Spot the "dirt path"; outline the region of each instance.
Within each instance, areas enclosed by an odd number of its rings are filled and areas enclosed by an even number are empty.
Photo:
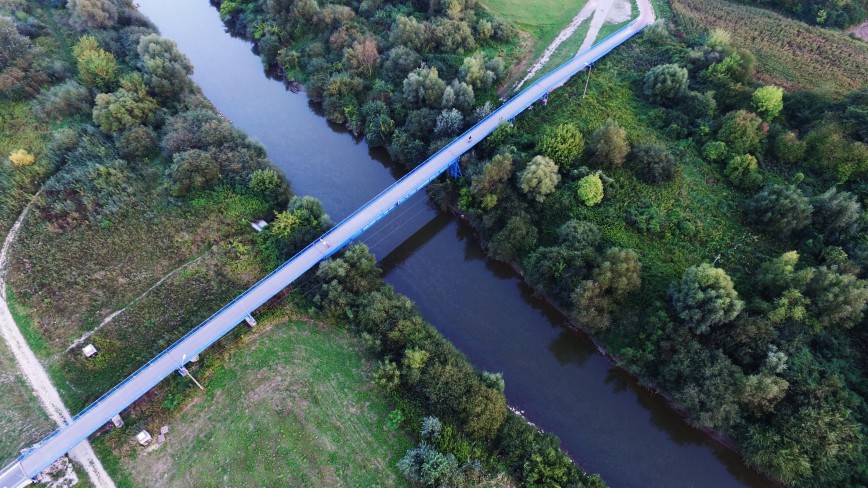
[[[589,29],[583,42],[577,53],[581,52],[591,47],[594,43],[602,26],[607,20],[615,23],[619,23],[630,19],[632,11],[631,3],[623,0],[602,0],[594,13]],[[610,13],[613,7],[617,3],[618,5],[617,13],[619,14],[619,19],[610,19]],[[625,5],[627,13],[626,19],[622,17]]]
[[[59,426],[66,425],[71,419],[71,415],[64,405],[58,392],[51,382],[45,370],[30,348],[17,326],[6,303],[6,287],[5,278],[8,259],[12,245],[30,208],[29,203],[7,235],[0,251],[0,334],[12,352],[21,372],[48,414],[49,418]],[[89,443],[86,439],[69,452],[70,457],[83,466],[94,486],[98,488],[114,488],[115,485],[96,456]]]

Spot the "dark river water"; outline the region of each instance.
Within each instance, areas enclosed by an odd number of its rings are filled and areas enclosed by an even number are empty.
[[[508,402],[525,413],[526,417],[543,429],[559,435],[566,450],[586,471],[599,473],[613,487],[695,487],[770,486],[766,480],[745,466],[738,456],[687,424],[659,397],[640,388],[633,379],[600,355],[583,335],[565,327],[563,317],[533,296],[511,269],[486,259],[466,226],[432,209],[425,195],[416,195],[361,238],[381,259],[388,281],[400,292],[414,300],[425,317],[482,369],[504,373]],[[214,7],[205,0],[138,0],[144,13],[157,25],[163,35],[176,41],[195,66],[194,79],[217,108],[236,125],[265,146],[272,161],[286,173],[297,193],[318,197],[336,223],[392,183],[401,173],[382,150],[372,150],[341,128],[329,124],[303,94],[290,93],[282,82],[268,78],[250,43],[228,35]]]

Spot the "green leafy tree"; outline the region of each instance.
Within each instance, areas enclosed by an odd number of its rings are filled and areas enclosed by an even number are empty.
[[[592,207],[598,204],[603,200],[604,194],[603,183],[598,173],[588,175],[579,180],[577,184],[577,192],[579,197],[585,205]]]
[[[731,279],[724,270],[714,267],[706,262],[700,265],[687,268],[682,278],[680,285],[670,288],[670,297],[677,314],[692,332],[701,335],[710,333],[713,327],[730,322],[740,313],[743,308],[744,304],[740,299]]]
[[[140,76],[136,73],[124,77],[121,81],[121,88],[110,94],[101,93],[96,96],[93,112],[93,120],[103,131],[112,134],[117,134],[125,130],[138,126],[151,124],[159,106],[147,93]]]
[[[772,185],[767,186],[748,201],[746,208],[747,221],[771,233],[787,236],[793,232],[804,228],[810,224],[813,207],[809,201],[798,188],[792,186]]]
[[[118,13],[115,4],[109,0],[68,0],[66,6],[71,13],[70,20],[70,24],[79,31],[84,31],[98,29],[106,29],[112,27],[116,22],[118,18]]]
[[[595,162],[605,168],[612,168],[621,166],[630,150],[630,146],[627,140],[627,136],[626,131],[613,120],[609,118],[604,124],[592,133],[590,147]]]
[[[634,250],[618,248],[611,248],[605,254],[603,263],[594,270],[594,279],[616,299],[624,298],[629,294],[639,289],[641,285],[641,263],[638,255]]]
[[[857,198],[849,192],[839,191],[834,187],[811,199],[814,210],[813,215],[813,225],[829,242],[840,242],[860,232],[864,222],[864,212]]]
[[[798,290],[803,290],[813,277],[813,268],[807,268],[800,270],[796,270],[799,260],[799,254],[795,251],[789,251],[774,259],[763,264],[760,268],[756,277],[760,290],[768,297],[777,297],[787,289],[792,288]]]
[[[608,330],[611,326],[610,301],[603,284],[594,280],[582,280],[571,295],[570,300],[573,306],[573,316],[578,324],[594,335]]]
[[[861,280],[849,273],[841,272],[834,266],[830,267],[820,266],[816,270],[812,280],[808,285],[806,294],[811,298],[809,309],[812,315],[817,321],[818,328],[825,329],[833,326],[848,329],[852,328],[860,322],[868,305],[868,282]]]
[[[175,42],[171,40],[163,38],[156,34],[150,34],[140,38],[137,50],[141,61],[141,65],[144,73],[145,82],[156,96],[168,100],[173,100],[191,89],[192,85],[189,76],[193,71],[193,66],[185,55],[179,51]]]
[[[788,131],[780,134],[773,139],[771,146],[772,153],[778,162],[791,165],[801,162],[806,152],[807,144],[803,141],[799,140],[798,136],[792,131]]]
[[[181,197],[200,191],[212,189],[220,182],[221,176],[219,164],[207,153],[200,150],[195,149],[175,154],[173,158],[173,164],[169,171],[171,180],[173,184],[172,189],[173,195]]]
[[[656,66],[646,73],[644,80],[644,93],[652,101],[658,103],[667,103],[676,101],[678,97],[682,96],[687,92],[688,80],[688,70],[675,64],[665,64]]]
[[[477,198],[482,198],[487,195],[492,194],[503,188],[503,185],[513,176],[514,166],[513,157],[511,153],[502,153],[495,156],[487,163],[483,167],[481,173],[471,176],[471,190]]]
[[[547,157],[539,155],[534,157],[525,169],[519,175],[519,185],[522,191],[535,200],[542,203],[548,195],[554,192],[561,178],[558,172],[558,167],[556,163]]]
[[[72,50],[76,59],[79,78],[85,85],[104,92],[110,91],[115,85],[118,75],[118,67],[114,55],[100,48],[94,36],[87,35],[81,37]]]
[[[569,169],[579,158],[584,150],[585,142],[581,133],[575,125],[571,124],[561,124],[547,131],[540,140],[537,148],[539,152],[552,160],[565,170]]]
[[[740,154],[756,153],[768,130],[767,124],[759,117],[754,113],[743,110],[739,110],[727,113],[721,121],[721,126],[718,132],[718,139],[726,143],[728,147],[733,153]]]
[[[422,60],[421,56],[415,51],[403,45],[397,45],[386,53],[382,71],[383,74],[387,80],[393,83],[401,83],[407,76],[413,70],[420,67]]]
[[[380,63],[380,56],[378,50],[377,41],[371,37],[365,37],[354,42],[352,46],[345,51],[344,58],[347,64],[353,73],[367,77],[371,77],[375,69],[379,67]]]
[[[426,67],[424,68],[418,68],[411,72],[403,82],[403,94],[408,103],[418,106],[439,107],[442,100],[446,85],[439,77],[438,71],[436,67]]]
[[[293,196],[288,205],[286,211],[277,213],[273,223],[267,227],[259,235],[260,243],[264,256],[271,267],[276,267],[317,239],[330,228],[332,224],[320,201],[312,197],[307,196],[303,197]],[[322,241],[323,247],[328,244]]]
[[[285,178],[279,172],[272,168],[265,168],[253,171],[250,176],[248,186],[252,192],[267,201],[272,208],[283,208],[288,202],[291,195],[291,191]]]
[[[783,109],[783,89],[779,87],[771,85],[766,85],[755,90],[752,96],[752,103],[754,108],[765,120],[770,121],[776,117]]]
[[[512,262],[515,258],[532,250],[536,245],[538,237],[538,231],[531,221],[530,217],[523,211],[517,215],[510,217],[504,226],[491,240],[488,244],[488,256],[494,259],[505,262]]]

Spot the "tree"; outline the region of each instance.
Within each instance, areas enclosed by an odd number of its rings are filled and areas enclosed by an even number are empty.
[[[541,138],[538,144],[537,148],[540,153],[549,158],[565,170],[568,170],[579,158],[584,150],[585,142],[581,133],[575,125],[571,124],[561,124],[547,131]]]
[[[554,192],[561,178],[558,172],[558,166],[550,159],[544,156],[539,155],[534,157],[525,169],[519,175],[519,185],[522,191],[535,200],[542,203],[548,195]]]
[[[796,266],[799,260],[799,254],[795,251],[789,251],[774,259],[763,264],[760,268],[756,277],[761,291],[768,297],[774,297],[778,296],[788,288],[799,290],[804,290],[805,286],[813,279],[813,268],[806,268],[796,272]]]
[[[100,48],[94,36],[87,35],[81,37],[73,49],[73,53],[76,59],[79,78],[85,85],[104,92],[110,91],[117,79],[118,73],[118,67],[114,55]]]
[[[747,376],[740,396],[739,401],[757,414],[762,414],[771,411],[777,402],[781,400],[786,393],[789,386],[787,381],[773,374],[761,373]]]
[[[724,270],[714,267],[706,262],[700,265],[688,267],[682,278],[680,285],[671,287],[669,294],[677,314],[693,333],[701,335],[708,334],[714,326],[731,322],[742,310],[744,303],[739,299],[738,294],[731,279]]]
[[[411,71],[420,67],[422,60],[421,56],[415,51],[403,45],[398,45],[386,53],[382,72],[387,80],[393,83],[399,83],[403,81]]]
[[[274,208],[283,208],[288,202],[291,195],[291,191],[285,178],[279,172],[272,168],[266,168],[253,171],[250,176],[248,186],[256,195],[260,196],[270,204]]]
[[[355,41],[352,47],[346,50],[344,57],[351,70],[356,74],[360,74],[366,77],[370,77],[375,69],[379,66],[380,58],[376,40],[370,37],[364,37],[363,39]]]
[[[140,58],[145,82],[155,95],[166,100],[173,100],[191,89],[192,83],[189,78],[193,71],[193,66],[185,55],[179,51],[175,42],[161,37],[157,34],[151,34],[140,38],[137,50]]]
[[[852,274],[839,272],[836,266],[829,267],[819,266],[816,271],[806,291],[811,300],[809,309],[821,330],[834,326],[844,329],[850,329],[859,323],[868,304],[868,282],[859,279]]]
[[[106,29],[112,27],[118,18],[116,5],[109,0],[67,0],[67,9],[71,11],[70,24],[79,31],[84,31],[98,29]]]
[[[767,186],[747,202],[746,211],[747,221],[771,233],[787,236],[793,232],[802,229],[810,224],[813,207],[799,189],[793,186],[785,186],[772,184]]]
[[[264,256],[272,267],[276,267],[294,255],[327,231],[332,224],[320,201],[312,197],[307,196],[301,197],[293,196],[288,205],[286,211],[276,213],[274,222],[259,234],[260,241]]]
[[[385,146],[395,129],[395,122],[390,116],[388,107],[384,102],[377,100],[371,100],[361,107],[361,113],[365,121],[365,135],[369,145],[373,147],[381,146]]]
[[[409,74],[403,83],[403,93],[406,100],[411,104],[418,106],[425,105],[429,107],[439,107],[442,100],[446,85],[439,77],[437,68],[433,67],[417,68]]]
[[[743,155],[738,155],[731,158],[724,171],[725,176],[734,184],[738,186],[750,186],[758,184],[761,176],[757,173],[758,165],[756,158],[748,154]]]
[[[491,240],[488,244],[488,255],[493,259],[505,262],[511,262],[517,257],[530,251],[536,246],[538,233],[529,216],[524,211],[517,215],[510,217],[504,226]]]
[[[637,175],[640,179],[649,184],[665,182],[672,179],[675,173],[675,162],[674,158],[668,150],[663,146],[651,144],[643,144],[634,148],[631,156],[637,166]]]
[[[718,162],[723,161],[729,152],[726,143],[719,141],[710,141],[703,146],[702,151],[702,155],[707,161],[714,162]]]
[[[11,152],[8,158],[11,163],[15,166],[21,167],[24,166],[28,166],[34,163],[35,157],[26,150],[24,149],[18,149]]]
[[[391,29],[390,38],[392,45],[399,46],[404,46],[415,51],[425,53],[429,52],[434,46],[433,32],[430,23],[420,23],[414,18],[400,15],[396,17]]]
[[[752,96],[752,103],[754,108],[766,121],[770,121],[776,117],[783,109],[783,89],[772,85],[766,85],[755,90]]]
[[[481,173],[471,176],[471,190],[477,198],[481,198],[496,191],[501,188],[505,182],[509,180],[513,173],[513,156],[509,153],[503,153],[495,156],[487,163],[483,167]]]
[[[570,296],[570,300],[574,308],[573,315],[578,324],[585,328],[593,335],[607,330],[611,326],[610,301],[603,284],[594,280],[582,280]]]
[[[768,128],[766,123],[754,113],[743,110],[739,110],[730,112],[723,117],[718,135],[718,139],[726,143],[728,147],[733,153],[742,154],[755,153],[759,148],[760,144],[767,134]]]
[[[585,205],[592,207],[598,204],[603,200],[604,194],[603,184],[598,172],[593,174],[588,175],[579,180],[577,184],[577,192],[579,197]]]
[[[862,229],[864,212],[856,197],[850,193],[843,191],[839,191],[834,187],[811,199],[814,210],[813,215],[813,225],[829,242],[840,242],[857,233]]]
[[[452,137],[460,133],[464,123],[464,119],[461,113],[457,109],[451,108],[453,109],[444,109],[437,118],[434,133],[438,135]]]
[[[612,168],[621,166],[630,150],[629,142],[627,142],[626,131],[621,127],[613,119],[608,119],[604,124],[592,133],[590,147],[595,161],[601,166],[605,168]]]
[[[595,250],[601,241],[601,234],[597,225],[592,222],[576,220],[569,220],[558,229],[558,241],[564,247],[578,251],[591,250]]]
[[[213,189],[219,182],[221,178],[220,167],[209,154],[197,149],[176,153],[173,158],[173,164],[169,171],[172,184],[172,195],[182,197],[198,191]]]
[[[630,249],[612,248],[607,251],[602,264],[594,270],[594,280],[601,284],[602,288],[616,299],[623,298],[633,291],[638,290],[641,284],[641,264],[638,253]]]
[[[93,120],[103,131],[112,134],[116,134],[128,129],[142,125],[148,125],[153,122],[153,118],[159,106],[148,94],[138,73],[123,77],[121,83],[122,87],[115,92],[108,94],[102,93],[97,95],[93,112]]]
[[[664,103],[673,102],[686,93],[688,82],[688,70],[675,64],[665,64],[656,66],[646,73],[644,80],[644,93],[648,96],[650,100],[656,103]]]
[[[142,126],[135,126],[125,131],[117,137],[115,145],[123,157],[129,161],[135,161],[144,160],[152,157],[157,153],[158,145],[158,141],[157,136],[151,128]]]

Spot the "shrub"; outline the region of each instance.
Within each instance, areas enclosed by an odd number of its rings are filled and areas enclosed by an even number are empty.
[[[628,144],[626,131],[610,118],[600,127],[592,133],[590,146],[593,154],[594,160],[604,168],[611,168],[621,166],[630,150],[629,142]]]
[[[664,182],[673,179],[675,172],[675,159],[665,147],[658,145],[644,144],[633,148],[632,157],[637,166],[637,176],[645,182],[651,184]]]
[[[158,148],[157,136],[151,128],[142,126],[135,126],[125,131],[116,138],[116,146],[124,159],[129,161],[144,160],[156,155]]]
[[[291,191],[287,182],[283,175],[274,169],[269,168],[259,169],[252,172],[249,181],[249,188],[258,196],[262,197],[273,208],[281,209],[285,207],[288,202],[291,195]]]
[[[83,31],[97,29],[106,29],[112,27],[117,20],[118,16],[117,8],[113,2],[109,0],[67,0],[67,8],[71,11],[70,24],[79,31]]]
[[[141,66],[144,73],[144,81],[157,97],[169,100],[174,99],[192,88],[192,84],[188,76],[194,71],[192,65],[185,55],[179,51],[175,42],[161,37],[157,34],[150,34],[140,38],[137,50],[141,61]]]
[[[58,121],[67,117],[90,110],[93,99],[88,89],[75,81],[71,80],[54,86],[48,90],[42,92],[32,103],[35,115],[45,121]]]
[[[598,172],[584,177],[577,182],[577,192],[579,197],[585,205],[592,207],[598,204],[603,200],[604,194],[603,184]]]
[[[104,132],[115,134],[127,129],[141,125],[148,125],[152,123],[154,115],[159,107],[156,101],[148,95],[139,75],[135,74],[124,77],[121,82],[122,87],[115,92],[110,94],[102,93],[97,95],[93,112],[93,120]]]
[[[714,162],[719,162],[724,160],[728,153],[728,148],[725,142],[719,141],[711,141],[702,146],[702,155],[707,161]]]
[[[35,162],[35,157],[26,150],[24,149],[19,149],[11,152],[8,159],[15,166],[29,166]]]
[[[714,267],[707,263],[687,268],[678,287],[674,286],[670,289],[670,297],[677,314],[693,333],[700,334],[709,334],[714,326],[730,322],[740,313],[744,304],[739,298],[731,279],[724,270]]]
[[[743,155],[738,155],[731,158],[726,167],[724,173],[731,182],[738,186],[752,186],[758,184],[760,178],[757,172],[758,166],[757,160],[752,155],[747,154]]]

